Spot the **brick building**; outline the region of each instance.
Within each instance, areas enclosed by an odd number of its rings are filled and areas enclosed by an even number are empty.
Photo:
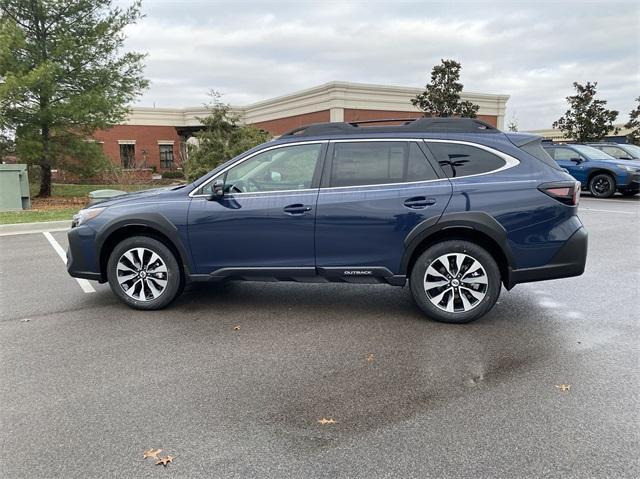
[[[351,121],[392,118],[412,118],[421,116],[420,112],[410,104],[410,99],[423,90],[418,88],[339,82],[331,82],[316,87],[232,109],[244,123],[251,124],[276,136],[286,131],[309,123]],[[126,122],[108,130],[96,132],[94,136],[103,146],[105,152],[115,164],[119,164],[126,168],[149,168],[154,167],[160,171],[178,168],[185,149],[185,141],[201,125],[197,118],[208,115],[204,108],[157,108],[135,107]],[[464,92],[461,97],[479,105],[479,118],[499,128],[503,127],[506,104],[509,95],[474,93]]]

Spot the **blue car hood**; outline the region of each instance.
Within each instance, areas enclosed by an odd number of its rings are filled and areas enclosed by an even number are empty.
[[[112,199],[97,204],[91,207],[102,208],[133,201],[138,201],[153,198],[168,192],[176,188],[174,185],[169,187],[157,188],[128,193],[123,195],[117,196]]]
[[[612,159],[595,159],[595,158],[590,161],[597,161],[612,164],[630,166],[635,168],[640,169],[640,161],[636,160],[632,160]]]

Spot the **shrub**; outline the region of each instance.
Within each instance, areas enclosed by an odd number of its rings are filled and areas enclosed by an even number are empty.
[[[167,171],[162,173],[162,178],[165,179],[181,179],[185,178],[185,176],[183,172],[178,170],[174,171]]]

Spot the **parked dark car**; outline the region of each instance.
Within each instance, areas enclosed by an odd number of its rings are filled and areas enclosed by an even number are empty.
[[[138,310],[165,308],[181,291],[186,281],[261,280],[320,282],[381,283],[403,287],[408,281],[416,303],[431,319],[453,323],[471,322],[493,308],[502,286],[509,290],[519,283],[582,275],[587,255],[587,234],[577,214],[580,184],[558,166],[542,149],[539,136],[505,133],[481,121],[469,119],[420,119],[396,126],[362,126],[363,123],[325,123],[299,128],[230,160],[189,185],[129,195],[83,210],[76,217],[69,235],[68,268],[70,275],[109,283],[115,295]]]
[[[634,196],[640,191],[640,162],[631,160],[620,160],[612,157],[603,151],[590,146],[579,144],[545,144],[544,148],[555,160],[558,164],[567,170],[576,180],[580,181],[582,188],[587,189],[594,197],[607,198],[612,196],[618,191],[624,196]]]
[[[629,160],[640,160],[640,147],[635,145],[627,144],[621,144],[610,142],[606,143],[603,142],[599,143],[589,143],[588,146],[591,146],[600,150],[616,159]]]

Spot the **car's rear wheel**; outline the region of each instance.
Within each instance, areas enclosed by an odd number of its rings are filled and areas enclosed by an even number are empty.
[[[115,247],[109,258],[107,266],[107,274],[110,286],[115,295],[128,305],[136,309],[149,310],[161,309],[171,303],[180,292],[182,285],[182,277],[179,265],[171,250],[163,243],[153,238],[144,236],[135,236],[124,240]]]
[[[466,323],[479,318],[488,312],[494,305],[499,295],[501,287],[500,271],[493,257],[482,247],[472,242],[461,240],[449,240],[431,246],[417,258],[410,275],[410,286],[414,300],[427,316],[437,321],[449,323]]]
[[[616,183],[614,178],[610,175],[606,173],[598,173],[592,178],[589,183],[589,190],[593,196],[601,198],[608,198],[614,195],[616,191]]]

